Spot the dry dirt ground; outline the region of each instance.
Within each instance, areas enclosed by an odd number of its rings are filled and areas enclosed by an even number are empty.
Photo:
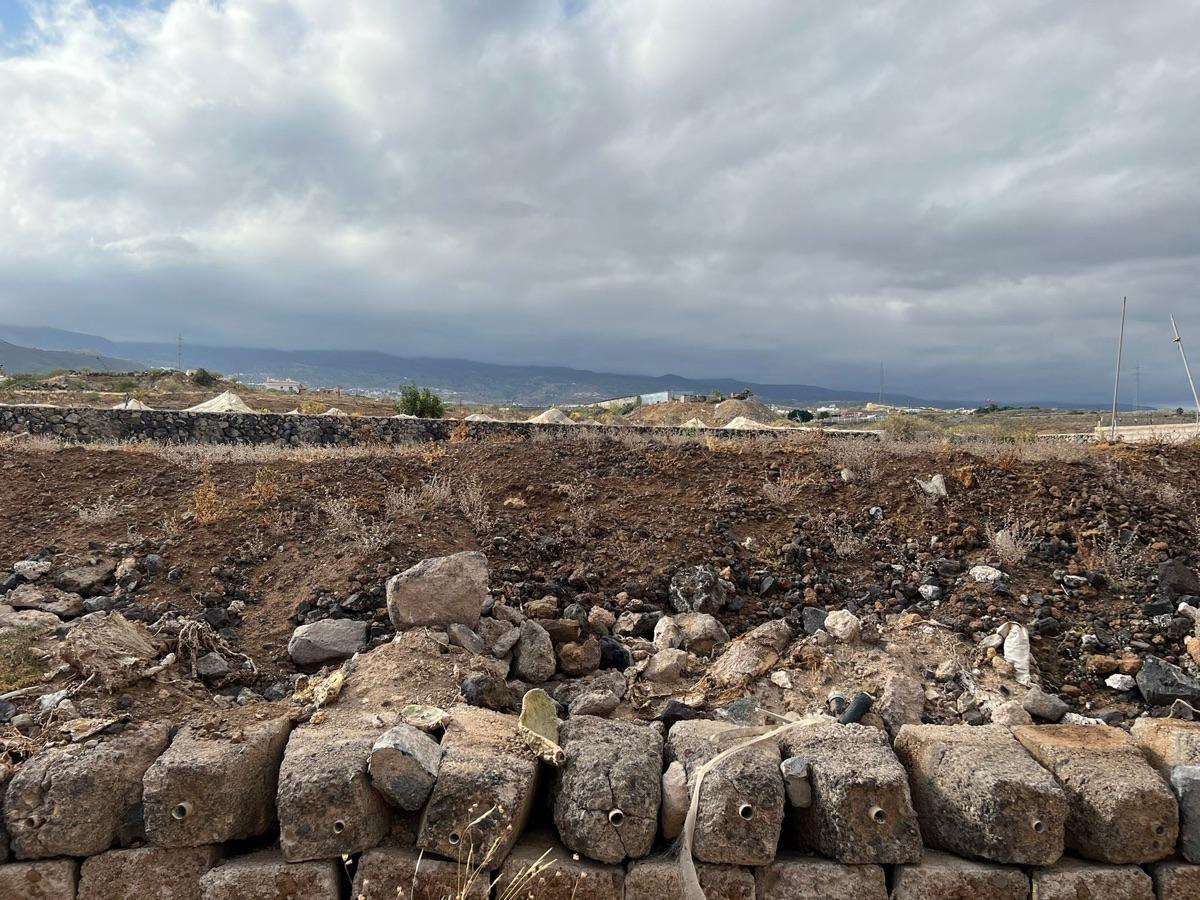
[[[0,571],[41,552],[57,566],[152,553],[163,565],[112,599],[128,618],[153,625],[166,612],[204,620],[256,668],[207,685],[183,672],[110,692],[75,686],[85,714],[184,718],[213,712],[213,693],[281,699],[296,685],[286,643],[298,622],[331,616],[367,619],[375,646],[392,637],[383,597],[386,578],[425,558],[473,548],[487,553],[492,590],[513,606],[545,597],[611,610],[668,609],[669,580],[680,567],[712,563],[735,586],[735,608],[719,615],[732,637],[776,617],[800,624],[804,608],[851,609],[885,642],[827,651],[847,688],[871,685],[873,664],[890,653],[919,675],[953,656],[969,667],[979,642],[1007,620],[1029,626],[1043,683],[1082,710],[1105,708],[1130,716],[1144,709],[1136,695],[1107,689],[1093,656],[1136,657],[1149,652],[1188,666],[1184,631],[1149,611],[1158,563],[1172,557],[1198,562],[1198,446],[890,443],[800,435],[785,438],[599,436],[565,431],[527,439],[333,450],[218,447],[65,447],[38,438],[0,443]],[[833,678],[776,690],[775,706],[820,703]],[[978,562],[999,566],[1008,576],[999,587],[975,582],[964,573]],[[937,472],[946,477],[948,497],[932,499],[917,484]],[[32,663],[53,650],[52,634],[36,641]],[[927,601],[916,589],[936,581],[943,598]],[[456,649],[441,663],[446,684],[456,663]],[[10,726],[0,725],[0,737],[19,738]],[[37,698],[14,698],[22,712]]]

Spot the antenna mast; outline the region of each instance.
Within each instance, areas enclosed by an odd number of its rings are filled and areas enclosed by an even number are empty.
[[[1170,318],[1175,337],[1174,338],[1174,343],[1178,344],[1181,356],[1191,389],[1196,409],[1196,423],[1200,426],[1200,397],[1197,396],[1197,390],[1190,369],[1184,349],[1183,342],[1172,314]]]
[[[1115,441],[1116,435],[1117,408],[1123,347],[1123,339],[1125,327],[1127,297],[1123,297],[1120,332],[1114,388],[1110,432],[1110,439]]]

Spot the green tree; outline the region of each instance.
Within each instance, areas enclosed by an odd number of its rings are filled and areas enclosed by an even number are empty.
[[[211,386],[217,382],[217,375],[203,368],[197,368],[192,371],[190,378],[192,382],[199,386],[206,387]]]
[[[419,417],[435,419],[444,417],[444,402],[427,387],[418,387],[413,383],[401,389],[400,398],[395,407],[398,413]]]
[[[793,409],[787,414],[787,418],[792,421],[798,421],[802,423],[806,423],[811,421],[814,419],[814,415],[809,411],[805,409]]]

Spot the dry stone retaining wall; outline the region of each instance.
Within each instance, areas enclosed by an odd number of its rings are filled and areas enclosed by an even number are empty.
[[[359,417],[318,415],[193,413],[181,411],[147,411],[13,405],[0,407],[0,433],[29,433],[55,436],[82,444],[103,441],[147,441],[251,445],[264,444],[338,446],[373,444],[395,444],[448,439],[453,431],[466,427],[468,437],[479,438],[491,435],[528,436],[537,432],[560,432],[565,428],[595,431],[616,430],[601,426],[568,426],[519,422],[463,422],[452,419],[408,419],[366,416]],[[620,433],[678,433],[679,429],[632,425],[619,427]],[[767,430],[757,434],[789,434],[785,431]]]
[[[712,721],[683,720],[664,735],[664,727],[585,716],[562,730],[568,760],[561,770],[537,759],[521,739],[517,717],[463,705],[450,709],[438,757],[421,751],[421,777],[438,770],[423,813],[391,807],[372,785],[371,754],[388,727],[378,715],[293,725],[287,718],[195,732],[142,728],[94,739],[89,747],[45,749],[25,763],[6,787],[5,824],[11,848],[0,866],[0,899],[13,900],[381,900],[499,897],[539,860],[552,865],[513,895],[544,900],[626,900],[682,898],[681,871],[660,828],[659,777],[676,760],[692,781],[716,752],[762,732]],[[1200,764],[1200,724],[1157,719],[1130,734],[1105,726],[1023,726],[1014,734],[1002,726],[903,726],[892,748],[883,732],[859,725],[806,724],[719,763],[704,780],[695,859],[707,900],[889,899],[1021,900],[1089,897],[1116,900],[1196,900],[1200,895],[1195,819],[1176,800],[1165,772]],[[390,740],[388,779],[405,778],[394,756],[415,743]],[[1104,825],[1103,841],[1083,829],[1088,812]],[[483,869],[471,880],[460,861],[468,856]],[[55,791],[69,777],[70,797]]]

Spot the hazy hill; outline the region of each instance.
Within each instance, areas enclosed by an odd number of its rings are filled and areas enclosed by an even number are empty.
[[[430,387],[449,398],[479,402],[530,405],[582,403],[635,393],[672,390],[706,394],[715,389],[727,394],[748,389],[765,402],[801,406],[833,401],[863,401],[877,399],[876,393],[836,389],[806,384],[762,384],[726,378],[689,378],[675,375],[649,376],[595,372],[564,367],[501,365],[449,358],[403,357],[372,351],[320,350],[284,350],[183,345],[183,367],[204,367],[251,382],[271,376],[296,378],[312,386],[341,386],[348,389],[393,390],[409,381]],[[119,355],[149,366],[174,367],[178,349],[175,343],[113,341],[99,336],[46,328],[0,325],[0,338],[57,350]],[[906,395],[886,394],[887,402],[918,406],[926,402]]]
[[[107,356],[92,352],[37,349],[13,344],[0,339],[0,366],[7,374],[24,373],[44,373],[60,369],[83,371],[129,371],[139,368],[139,364],[127,360]]]

